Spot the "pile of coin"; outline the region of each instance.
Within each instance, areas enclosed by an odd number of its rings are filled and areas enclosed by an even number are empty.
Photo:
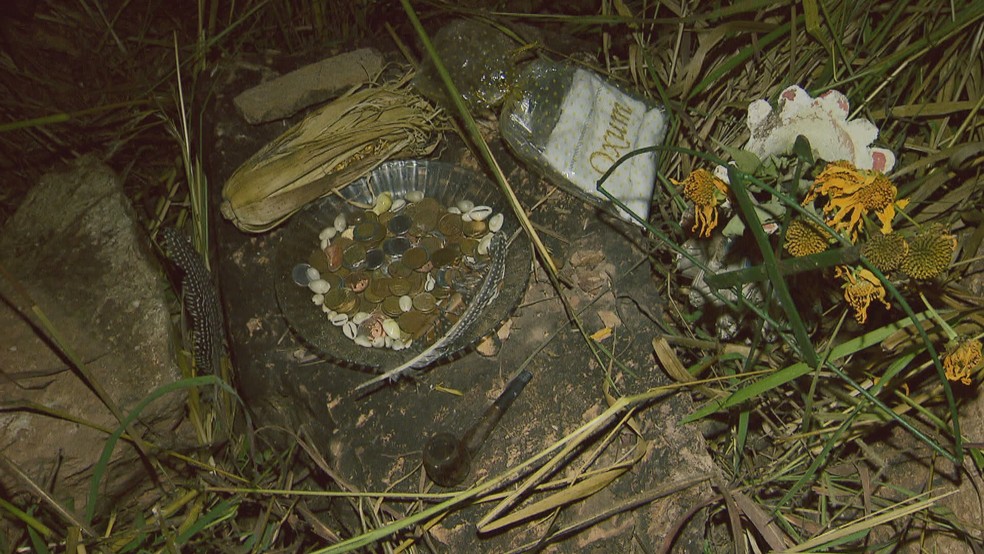
[[[480,285],[491,259],[489,253],[493,240],[503,223],[503,215],[486,206],[462,199],[448,207],[418,191],[409,191],[400,199],[387,192],[377,195],[371,208],[338,214],[331,225],[320,231],[319,244],[307,261],[294,266],[293,279],[298,285],[307,287],[313,295],[312,301],[345,336],[361,346],[401,350],[410,346],[414,340],[429,339],[454,322],[465,309],[468,299]]]

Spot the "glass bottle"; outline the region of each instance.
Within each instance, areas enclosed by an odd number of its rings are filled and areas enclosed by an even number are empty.
[[[666,133],[667,119],[663,109],[613,85],[592,71],[559,62],[535,59],[521,69],[511,91],[506,97],[500,115],[500,131],[504,139],[520,158],[563,188],[596,203],[605,199],[596,189],[597,182],[616,161],[630,151],[662,143]],[[634,156],[622,164],[604,183],[605,189],[643,219],[648,219],[656,173],[656,155],[651,153]],[[622,218],[630,219],[626,213],[620,210]]]

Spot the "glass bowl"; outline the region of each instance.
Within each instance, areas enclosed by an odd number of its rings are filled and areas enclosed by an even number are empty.
[[[278,302],[289,324],[303,340],[341,366],[373,369],[380,372],[397,367],[429,347],[435,340],[414,340],[409,347],[398,351],[387,348],[362,347],[343,334],[342,328],[332,324],[320,307],[313,304],[311,290],[295,283],[294,270],[299,263],[305,263],[313,251],[319,247],[319,232],[332,225],[339,214],[352,214],[372,206],[377,195],[389,191],[394,199],[403,198],[407,192],[418,191],[446,206],[454,206],[460,199],[491,207],[494,214],[503,213],[503,225],[495,235],[494,244],[507,250],[493,259],[505,264],[500,280],[488,279],[485,286],[498,286],[498,294],[457,337],[442,349],[442,359],[461,352],[495,329],[507,318],[524,294],[531,270],[532,248],[508,202],[497,186],[480,174],[449,163],[433,161],[403,160],[384,163],[366,177],[310,204],[293,216],[284,231],[276,261]]]

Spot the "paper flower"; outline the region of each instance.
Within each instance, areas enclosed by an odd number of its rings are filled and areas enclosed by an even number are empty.
[[[974,339],[961,342],[955,349],[944,356],[943,363],[946,378],[951,381],[955,382],[959,381],[966,385],[971,385],[971,375],[984,361],[984,355],[982,355],[982,345],[979,340]]]
[[[695,222],[691,231],[697,231],[698,236],[709,237],[711,232],[718,224],[718,211],[717,206],[727,198],[728,188],[726,183],[705,169],[696,169],[682,181],[670,180],[675,185],[684,185],[684,196],[694,203],[695,215]]]
[[[869,146],[878,137],[878,130],[873,123],[864,119],[847,120],[849,113],[849,102],[843,94],[835,90],[827,91],[815,99],[799,86],[790,86],[782,92],[775,110],[766,100],[758,100],[749,104],[747,122],[751,137],[744,148],[755,154],[761,159],[790,153],[798,135],[804,135],[809,141],[815,157],[829,161],[846,160],[861,169],[889,172],[895,164],[895,154],[889,150]]]
[[[941,225],[932,225],[922,230],[908,241],[908,249],[901,262],[901,270],[912,278],[923,280],[933,279],[943,273],[950,264],[952,257],[957,245],[956,238],[952,235]]]
[[[881,223],[881,233],[887,234],[892,232],[891,223],[895,216],[895,209],[903,209],[908,203],[908,199],[896,200],[897,189],[885,175],[879,171],[860,170],[847,161],[836,161],[829,164],[816,178],[803,202],[805,206],[821,195],[829,198],[823,209],[827,224],[836,230],[846,232],[853,243],[857,241],[858,229],[865,214],[873,213]]]
[[[819,253],[826,250],[832,237],[826,229],[811,220],[803,218],[796,218],[791,220],[786,230],[785,242],[784,247],[793,257],[801,257]]]
[[[835,278],[842,278],[846,281],[843,285],[845,301],[855,310],[855,318],[858,323],[863,325],[866,321],[868,315],[867,310],[873,300],[879,300],[888,310],[892,305],[885,300],[886,290],[878,278],[869,270],[862,268],[848,268],[844,266],[838,266],[835,271]]]
[[[872,237],[861,246],[860,253],[884,274],[897,269],[908,252],[909,248],[908,243],[902,235],[895,232]]]

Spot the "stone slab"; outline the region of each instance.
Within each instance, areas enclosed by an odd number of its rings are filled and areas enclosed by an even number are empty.
[[[118,178],[109,167],[90,157],[83,157],[66,170],[45,175],[0,232],[0,262],[40,308],[121,410],[126,413],[155,389],[181,378],[174,358],[165,293],[168,287]],[[8,280],[0,280],[0,394],[8,410],[0,412],[0,450],[37,484],[54,483],[53,496],[82,512],[86,504],[90,476],[107,437],[105,432],[26,409],[9,409],[33,403],[114,430],[119,423],[38,328],[30,306]],[[146,439],[164,448],[187,448],[194,444],[191,436],[176,429],[184,417],[184,397],[172,394],[150,404],[139,420]],[[151,484],[131,445],[121,442],[116,448],[101,494],[105,509]],[[0,487],[13,496],[26,488],[9,473],[0,470]]]
[[[376,49],[363,48],[334,56],[305,66],[281,76],[254,86],[235,96],[234,103],[240,115],[252,124],[264,123],[292,116],[303,109],[335,97],[352,87],[370,81],[381,73],[384,62],[383,57]]]

